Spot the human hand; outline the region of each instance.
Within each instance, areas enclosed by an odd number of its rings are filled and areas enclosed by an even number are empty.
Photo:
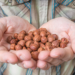
[[[13,51],[15,50],[9,51],[10,49],[10,44],[7,43],[7,38],[9,35],[13,35],[14,33],[18,33],[23,30],[25,30],[27,32],[35,30],[36,28],[29,23],[25,20],[19,17],[13,16],[11,17],[0,18],[0,41],[1,39],[0,44],[0,62],[9,63],[16,64],[16,63],[20,66],[24,68],[35,68],[36,67],[36,63],[31,57],[31,53],[30,55],[29,51],[25,50]]]
[[[62,17],[63,18],[59,17],[61,18],[58,18],[51,20],[43,25],[42,24],[41,28],[45,28],[53,34],[57,34],[59,38],[60,39],[64,37],[68,39],[69,41],[68,45],[66,46],[68,47],[62,48],[56,48],[50,51],[44,51],[40,52],[39,57],[38,55],[38,59],[39,59],[37,63],[37,67],[41,68],[41,69],[45,70],[49,69],[52,65],[57,66],[60,64],[61,64],[66,61],[72,60],[74,58],[75,50],[75,23],[67,19]]]

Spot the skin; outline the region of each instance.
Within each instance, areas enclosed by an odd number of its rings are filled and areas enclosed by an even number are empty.
[[[60,40],[62,37],[66,37],[69,41],[69,43],[66,48],[56,48],[49,52],[50,51],[43,51],[39,53],[41,54],[39,54],[37,63],[32,59],[30,53],[26,50],[13,51],[15,50],[8,51],[10,50],[10,44],[8,44],[6,40],[9,35],[13,35],[14,33],[18,33],[23,30],[27,31],[27,32],[35,30],[36,28],[34,27],[25,20],[21,18],[14,16],[10,17],[8,17],[2,18],[0,20],[0,41],[1,39],[0,46],[0,62],[2,62],[14,64],[19,64],[17,65],[23,68],[28,68],[35,69],[37,67],[41,69],[45,70],[49,69],[52,65],[58,66],[57,65],[61,64],[66,61],[72,60],[74,58],[75,50],[75,34],[74,36],[75,30],[75,23],[67,19],[62,17],[63,18],[58,18],[51,20],[43,25],[42,26],[41,28],[45,28],[53,34],[57,34]]]
[[[56,48],[50,51],[51,52],[45,51],[40,52],[39,56],[38,57],[39,59],[37,63],[37,67],[41,68],[41,69],[45,70],[49,69],[52,65],[57,66],[63,63],[64,62],[71,60],[74,58],[75,50],[75,23],[63,17],[61,18],[62,17],[51,20],[43,25],[42,24],[41,28],[45,28],[53,34],[57,34],[59,38],[60,39],[64,37],[68,39],[69,41],[68,45],[66,46],[68,47],[62,48]]]
[[[21,50],[17,51],[13,50],[10,50],[10,44],[6,42],[8,41],[6,41],[8,36],[11,35],[15,34],[13,33],[18,33],[23,30],[27,31],[27,32],[35,30],[36,28],[33,26],[27,21],[19,17],[13,16],[12,17],[8,17],[2,18],[0,20],[0,41],[1,39],[0,44],[0,62],[9,63],[13,64],[17,64],[21,67],[26,68],[36,68],[36,61],[35,61],[32,59],[30,54],[29,51],[25,50]]]

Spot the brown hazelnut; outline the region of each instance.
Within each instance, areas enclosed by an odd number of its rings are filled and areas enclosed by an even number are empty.
[[[10,44],[16,44],[16,42],[17,44],[16,39],[12,39],[10,42]]]
[[[35,35],[33,38],[33,40],[38,42],[42,40],[41,39],[40,35]]]
[[[53,42],[55,39],[52,35],[48,35],[48,42]]]
[[[29,36],[25,36],[24,39],[26,41],[32,40],[33,39]]]
[[[34,35],[39,35],[40,33],[39,29],[38,29],[34,31],[33,34]]]
[[[26,47],[30,47],[31,42],[32,43],[34,43],[30,40],[26,42]]]
[[[45,50],[51,51],[53,48],[52,46],[46,45]]]
[[[52,35],[51,34],[48,30],[46,34],[48,35]]]
[[[11,44],[10,47],[11,50],[15,50],[15,44]]]
[[[23,40],[25,35],[21,33],[19,34],[18,35],[18,40]]]
[[[56,40],[52,42],[52,47],[55,48],[59,47],[60,43],[59,40]]]
[[[47,32],[47,29],[45,28],[40,28],[40,31],[44,31]]]
[[[14,36],[15,39],[18,39],[18,33],[15,33]]]
[[[63,43],[68,43],[68,40],[66,38],[62,38],[61,41]]]
[[[38,52],[44,51],[44,50],[41,46],[38,50]]]
[[[41,41],[42,43],[46,43],[47,42],[47,38],[45,37],[41,37]]]
[[[35,44],[31,44],[30,47],[31,50],[37,50],[38,48],[39,47]]]
[[[28,34],[29,36],[33,38],[33,31],[30,31]]]
[[[23,47],[23,49],[26,49],[26,47]]]
[[[66,43],[62,43],[61,41],[60,46],[62,48],[64,48],[68,45]]]
[[[40,48],[41,46],[44,50],[45,49],[45,45],[44,44],[40,42]]]
[[[8,36],[7,41],[9,44],[10,42],[13,38],[12,36]]]
[[[16,39],[16,43],[17,42],[20,40]]]
[[[33,51],[29,48],[26,49],[31,53]]]
[[[38,60],[38,56],[39,52],[37,51],[33,51],[35,52],[31,52],[31,55],[33,59],[37,61]]]
[[[39,49],[40,44],[38,43],[40,42],[34,41],[34,45],[35,43]]]
[[[25,46],[25,40],[20,40],[18,43],[19,45],[24,46]]]
[[[58,36],[56,34],[52,34],[52,35],[55,39],[56,41],[58,38]]]
[[[42,37],[47,35],[45,31],[41,31],[40,33],[40,37],[41,35]]]
[[[15,46],[15,50],[21,50],[22,48],[22,46],[18,44],[18,45]]]
[[[22,30],[20,33],[25,35],[26,34],[25,30]]]
[[[46,45],[52,46],[53,45],[49,42],[46,42],[45,46]]]

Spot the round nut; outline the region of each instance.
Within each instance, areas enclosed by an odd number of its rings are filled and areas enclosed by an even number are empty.
[[[35,44],[31,44],[30,47],[31,50],[37,50],[38,48],[39,47]]]
[[[34,35],[39,35],[40,33],[39,29],[38,29],[34,31],[33,34]]]
[[[51,34],[48,30],[46,34],[48,35],[52,35]]]
[[[19,34],[18,35],[18,40],[23,40],[25,35],[21,33]]]
[[[48,35],[48,42],[53,42],[55,39],[52,35]]]
[[[31,42],[32,43],[34,43],[30,40],[26,42],[26,47],[30,47]]]
[[[25,35],[26,34],[25,30],[22,30],[20,33]]]
[[[7,41],[9,44],[10,42],[13,38],[12,36],[8,36]]]
[[[60,43],[59,40],[56,40],[52,42],[53,49],[54,48],[55,48],[59,47]]]
[[[22,50],[22,46],[18,44],[18,45],[15,46],[15,50]]]
[[[66,43],[62,43],[61,41],[60,46],[62,48],[64,48],[68,45]]]
[[[15,44],[11,44],[10,47],[11,50],[15,50]]]
[[[66,38],[62,38],[61,41],[63,43],[68,43],[68,40]]]
[[[26,49],[26,47],[23,47],[23,49]]]
[[[46,42],[45,46],[46,45],[52,46],[53,45],[49,42]]]
[[[39,49],[40,44],[38,43],[40,42],[34,41],[34,45],[35,43]]]
[[[50,51],[54,48],[52,46],[46,45],[45,51],[46,50]]]
[[[44,44],[40,42],[40,47],[42,47],[45,51],[45,45]]]
[[[33,38],[33,40],[38,42],[42,40],[41,39],[40,35],[35,35]]]
[[[52,35],[55,39],[56,41],[58,38],[58,36],[56,34],[52,34]]]
[[[16,39],[12,39],[10,42],[10,44],[16,44],[16,42],[17,44]]]
[[[24,46],[25,46],[25,40],[20,40],[18,43],[19,45]]]
[[[31,53],[33,51],[29,48],[26,49]]]
[[[40,37],[41,36],[43,37],[47,35],[45,31],[41,31],[40,33]]]
[[[16,43],[17,42],[20,40],[16,39]]]
[[[39,54],[41,51],[45,51],[44,50],[41,46],[38,50]]]
[[[45,28],[40,28],[40,31],[44,31],[47,32],[47,29]]]
[[[14,36],[15,39],[19,38],[18,37],[18,33],[15,33]]]
[[[29,36],[25,36],[24,39],[26,41],[32,40],[33,39]]]
[[[41,37],[41,41],[42,43],[46,43],[47,42],[47,38],[45,37]]]
[[[33,38],[33,31],[31,31],[27,34],[32,38]]]
[[[38,60],[38,56],[39,52],[37,51],[33,51],[35,52],[31,52],[31,55],[33,59],[37,61]]]

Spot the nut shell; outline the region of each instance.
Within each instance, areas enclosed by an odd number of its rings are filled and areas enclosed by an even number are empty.
[[[15,44],[11,44],[10,47],[11,50],[15,50]]]
[[[18,45],[15,46],[15,50],[22,50],[22,46],[18,44]]]
[[[18,43],[19,45],[24,46],[25,46],[25,40],[20,40]]]
[[[12,36],[8,36],[7,41],[9,44],[10,42],[13,38]]]
[[[53,42],[55,39],[52,35],[48,35],[48,42]]]
[[[23,40],[25,35],[21,33],[19,34],[18,35],[18,40]]]
[[[15,33],[14,36],[15,39],[18,39],[18,33]]]
[[[17,44],[16,39],[12,39],[10,42],[10,44],[16,44],[16,42]]]
[[[29,36],[25,36],[24,39],[26,41],[32,40],[33,39]]]
[[[47,38],[45,37],[41,37],[41,41],[42,43],[46,43],[47,42]]]
[[[25,30],[22,30],[20,33],[25,35],[26,34]]]

